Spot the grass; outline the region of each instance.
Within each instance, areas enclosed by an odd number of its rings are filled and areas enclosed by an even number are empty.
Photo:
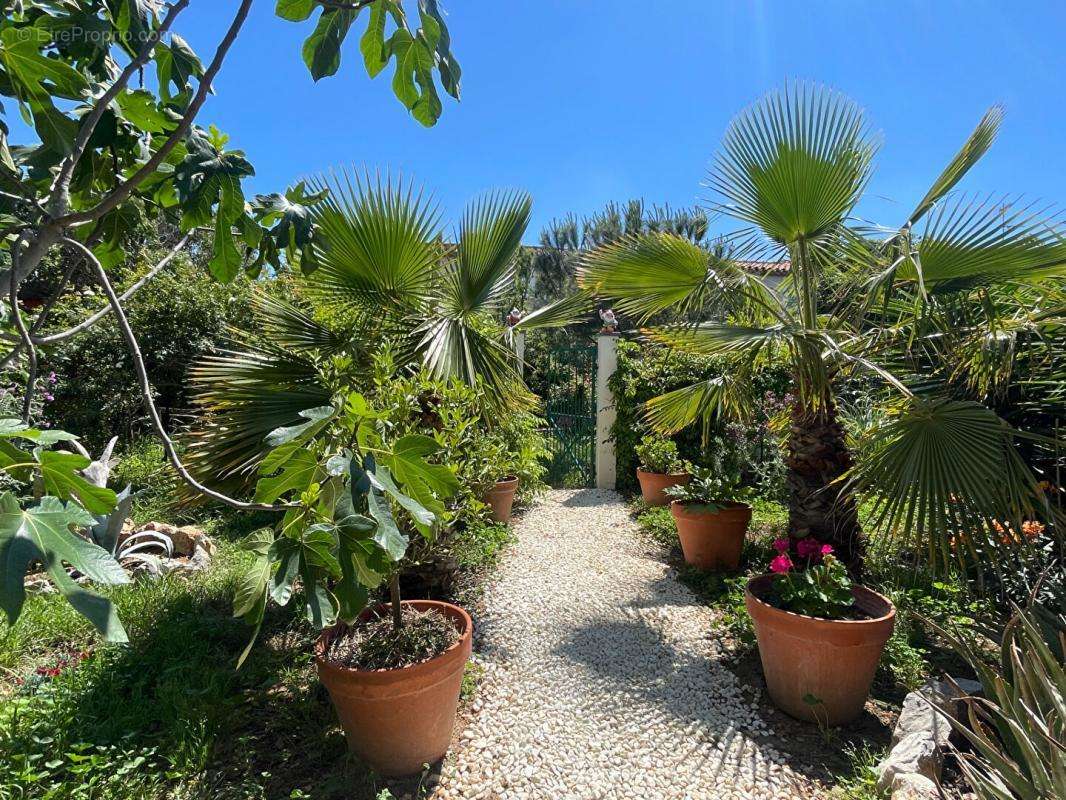
[[[209,571],[101,589],[114,600],[131,639],[127,646],[103,644],[88,623],[58,594],[31,594],[15,627],[0,623],[0,800],[180,800],[209,797],[213,800],[333,799],[372,800],[387,796],[386,784],[349,755],[331,704],[315,673],[310,650],[316,634],[300,613],[298,595],[287,609],[272,608],[250,657],[239,671],[234,668],[251,630],[231,616],[233,590],[250,557],[234,543],[272,520],[267,516],[224,514],[193,521],[214,536],[219,549]],[[451,544],[467,584],[491,567],[514,537],[508,526],[487,524],[462,531]],[[140,519],[174,519],[160,493],[150,493],[139,509]],[[472,661],[463,680],[463,699],[470,700],[476,692],[483,668]],[[154,466],[155,454],[150,453],[127,468],[124,480],[132,483],[141,466]]]
[[[245,553],[223,540],[211,570],[191,577],[173,576],[109,590],[130,633],[129,646],[101,644],[86,623],[57,595],[32,595],[16,626],[0,630],[0,659],[5,675],[0,688],[0,799],[126,798],[287,798],[303,791],[316,798],[373,798],[384,785],[348,756],[332,710],[314,674],[310,652],[314,634],[301,617],[275,609],[253,653],[240,672],[234,668],[250,631],[230,614],[233,587],[245,563]],[[83,651],[87,655],[55,676],[39,675],[66,658],[72,664]]]

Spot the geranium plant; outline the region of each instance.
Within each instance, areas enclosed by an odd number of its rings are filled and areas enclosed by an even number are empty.
[[[246,539],[243,547],[259,556],[238,587],[233,612],[259,630],[269,598],[282,605],[288,604],[299,577],[306,616],[316,627],[324,628],[339,620],[353,624],[368,603],[369,592],[389,582],[394,627],[403,627],[397,566],[407,552],[409,529],[432,541],[447,498],[460,488],[452,468],[426,460],[441,448],[432,438],[414,433],[391,440],[383,412],[373,409],[362,394],[351,392],[340,396],[333,405],[303,411],[304,423],[272,430],[266,441],[272,448],[259,466],[255,503],[283,503],[287,509],[275,529],[259,529]]]
[[[776,553],[770,563],[770,570],[774,575],[773,587],[779,606],[785,610],[809,616],[830,619],[842,619],[850,614],[854,605],[851,580],[844,564],[833,555],[833,547],[811,538],[796,540],[789,537],[780,537],[773,542]]]
[[[648,435],[643,437],[641,441],[634,449],[642,468],[648,472],[660,474],[675,474],[685,471],[686,463],[680,457],[676,443],[671,439],[658,435]]]
[[[688,507],[713,512],[747,502],[753,495],[753,489],[743,485],[739,475],[719,473],[701,472],[689,483],[666,488],[664,493]]]

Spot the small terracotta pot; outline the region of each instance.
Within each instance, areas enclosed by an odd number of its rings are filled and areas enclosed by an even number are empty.
[[[722,569],[735,571],[738,567],[748,526],[752,517],[752,507],[742,503],[732,503],[714,512],[695,505],[687,505],[675,500],[670,506],[677,528],[686,563],[707,570]]]
[[[747,610],[753,620],[764,674],[770,696],[778,707],[797,719],[833,726],[851,721],[862,712],[884,647],[894,628],[895,608],[887,598],[865,587],[853,587],[856,606],[871,618],[864,620],[828,620],[780,610],[759,598],[769,593],[773,575],[756,576],[748,582],[745,597]]]
[[[497,482],[493,488],[487,492],[486,501],[491,507],[493,519],[498,522],[509,523],[513,504],[519,481],[518,477],[507,477]]]
[[[646,472],[638,468],[637,475],[641,488],[642,496],[645,503],[650,506],[665,506],[670,502],[670,498],[665,494],[665,489],[679,485],[685,485],[691,481],[692,476],[686,473],[674,474],[666,474]]]
[[[462,633],[459,642],[440,655],[428,661],[407,667],[379,671],[352,669],[326,660],[330,642],[347,629],[342,622],[322,632],[315,646],[315,657],[320,678],[327,689],[347,738],[349,749],[380,774],[387,776],[411,775],[421,771],[423,764],[435,762],[444,756],[450,744],[464,670],[471,653],[472,620],[464,609],[442,602],[417,600],[402,602],[403,606],[421,611],[434,610],[450,618]],[[384,604],[373,611],[379,613],[389,607]],[[366,618],[373,612],[366,610],[361,618]]]

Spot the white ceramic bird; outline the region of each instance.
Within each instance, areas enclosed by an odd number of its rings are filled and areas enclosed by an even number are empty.
[[[618,324],[617,319],[612,309],[601,309],[599,313],[603,326],[600,332],[608,334],[616,333]]]

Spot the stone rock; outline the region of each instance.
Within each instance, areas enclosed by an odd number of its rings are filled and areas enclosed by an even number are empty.
[[[950,722],[944,715],[956,716],[957,692],[949,684],[938,681],[929,681],[922,687],[906,696],[892,736],[891,744],[893,748],[901,741],[912,734],[923,733],[942,749],[946,745],[952,730]]]
[[[940,795],[936,784],[926,776],[913,773],[903,773],[895,776],[891,784],[891,800],[937,800]]]
[[[171,537],[174,543],[175,555],[193,556],[200,549],[205,550],[209,558],[215,554],[215,545],[207,534],[200,529],[193,526],[184,526],[175,530]]]
[[[886,792],[898,775],[917,774],[934,781],[939,775],[942,761],[942,752],[934,740],[923,731],[919,731],[906,736],[894,746],[877,767],[879,777],[878,786]]]

